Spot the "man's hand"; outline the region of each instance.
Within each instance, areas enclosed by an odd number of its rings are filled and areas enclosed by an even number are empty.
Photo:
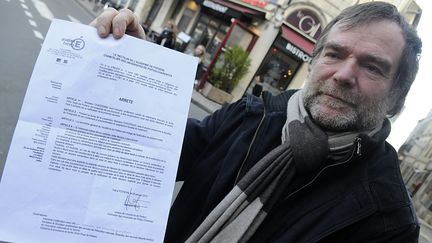
[[[100,37],[105,38],[111,33],[113,33],[114,38],[119,39],[125,34],[127,34],[141,39],[145,39],[145,33],[142,27],[139,23],[138,17],[134,13],[128,9],[122,9],[118,11],[113,8],[108,8],[94,20],[89,24],[97,29],[97,31]]]

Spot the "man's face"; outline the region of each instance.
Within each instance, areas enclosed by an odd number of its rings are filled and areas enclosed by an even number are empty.
[[[328,130],[337,131],[345,131],[370,129],[381,123],[391,106],[391,89],[405,42],[400,29],[396,24],[388,21],[383,21],[360,26],[345,30],[337,23],[329,32],[322,52],[314,59],[305,88],[305,105],[315,122]]]

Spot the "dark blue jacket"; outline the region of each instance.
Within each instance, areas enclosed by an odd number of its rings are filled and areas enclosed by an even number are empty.
[[[298,174],[292,183],[249,242],[351,242],[417,242],[419,231],[419,225],[411,202],[401,177],[397,155],[394,149],[384,141],[376,141],[364,135],[360,135],[351,157],[342,163],[336,164],[329,161],[314,172],[302,175]],[[249,96],[233,104],[228,105],[200,122],[192,119],[188,121],[177,178],[185,183],[171,208],[166,235],[165,242],[183,242],[233,187],[238,179],[262,157],[281,143],[281,130],[286,120],[286,103],[293,91],[288,91],[278,96],[263,95],[263,100]],[[381,131],[385,138],[389,131]]]

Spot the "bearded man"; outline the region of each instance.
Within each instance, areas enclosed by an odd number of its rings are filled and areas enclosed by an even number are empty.
[[[395,115],[401,110],[406,96],[418,70],[418,61],[421,50],[421,40],[392,4],[381,2],[371,2],[347,8],[327,25],[316,45],[308,77],[302,90],[289,90],[275,97],[265,92],[261,98],[250,96],[224,107],[202,121],[192,119],[188,121],[177,179],[185,182],[171,209],[165,238],[166,242],[370,242],[418,242],[419,226],[413,205],[402,181],[396,151],[385,141],[390,131],[390,123],[386,117]],[[116,11],[111,9],[106,11],[91,24],[97,28],[100,36],[105,37],[111,28],[115,37],[119,38],[126,33],[142,38],[144,34],[135,16],[128,10]]]

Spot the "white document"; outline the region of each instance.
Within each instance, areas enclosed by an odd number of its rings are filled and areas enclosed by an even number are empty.
[[[94,28],[79,24],[54,19],[47,35],[34,68],[11,145],[0,185],[0,241],[23,242],[123,242],[162,242],[164,235],[171,201],[197,64],[196,58],[129,36],[116,40],[111,37],[104,39],[98,37]]]

